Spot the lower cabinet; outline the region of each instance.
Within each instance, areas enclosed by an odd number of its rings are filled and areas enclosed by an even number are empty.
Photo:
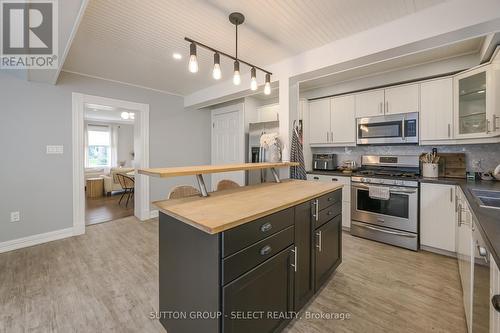
[[[294,285],[293,284],[294,272],[291,264],[294,259],[293,246],[282,251],[267,261],[243,275],[223,288],[223,304],[224,312],[223,333],[232,333],[274,332],[284,327],[288,322],[284,316],[271,317],[267,315],[274,312],[285,313],[293,310]],[[239,316],[252,313],[247,319]]]
[[[500,296],[500,271],[492,255],[490,255],[490,309],[490,329],[490,333],[496,333],[500,332]]]
[[[315,230],[314,272],[315,278],[315,292],[324,284],[331,274],[340,263],[341,262],[342,244],[341,246],[342,231],[341,227],[342,215],[338,215]]]
[[[455,185],[436,184],[426,183],[422,183],[420,193],[420,245],[451,252],[455,252],[455,240],[456,218]]]
[[[314,282],[312,274],[312,232],[311,205],[310,201],[295,207],[295,252],[297,260],[295,275],[295,297],[294,307],[296,311],[300,310],[309,300],[314,293]]]

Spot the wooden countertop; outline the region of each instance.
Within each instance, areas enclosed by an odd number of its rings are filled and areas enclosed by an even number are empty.
[[[210,193],[210,197],[203,197],[195,196],[186,198],[157,201],[153,203],[164,213],[210,234],[215,234],[254,220],[281,210],[294,206],[335,190],[341,188],[342,184],[338,182],[330,182],[326,183],[300,180],[286,180],[279,183],[266,183]]]
[[[205,165],[181,167],[159,168],[139,169],[139,174],[159,177],[164,178],[169,177],[184,176],[202,174],[226,172],[245,170],[251,170],[271,168],[280,168],[300,165],[299,163],[293,162],[283,162],[273,163],[268,162],[264,163],[244,163],[236,164],[214,165]]]

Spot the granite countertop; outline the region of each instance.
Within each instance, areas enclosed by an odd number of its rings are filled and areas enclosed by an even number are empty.
[[[500,210],[491,208],[480,207],[474,196],[470,190],[472,189],[491,190],[500,191],[500,181],[483,181],[479,180],[473,181],[467,181],[466,179],[450,178],[424,178],[422,177],[417,180],[422,183],[427,183],[446,184],[460,186],[466,198],[471,209],[471,211],[478,223],[478,228],[487,246],[495,261],[500,269]],[[340,171],[310,171],[309,174],[331,175],[342,176],[351,176]]]
[[[343,186],[340,182],[320,182],[300,180],[285,180],[280,183],[266,183],[213,192],[207,197],[194,196],[154,202],[161,212],[183,222],[210,234],[216,234],[273,213],[302,203],[339,189]]]

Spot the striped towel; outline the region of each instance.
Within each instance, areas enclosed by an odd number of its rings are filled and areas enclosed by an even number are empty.
[[[303,147],[298,135],[295,125],[292,136],[291,150],[290,155],[290,162],[296,162],[301,163],[297,166],[290,167],[290,178],[295,179],[299,179],[306,180],[306,172],[305,168],[303,151]]]

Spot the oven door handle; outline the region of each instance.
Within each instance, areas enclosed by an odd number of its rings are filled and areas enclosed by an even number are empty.
[[[416,188],[406,189],[408,188],[400,188],[390,187],[390,193],[399,194],[410,194],[418,192]],[[354,188],[364,189],[369,190],[369,186],[356,184],[356,185],[351,186]],[[375,186],[379,186],[384,187],[383,185],[373,185]]]
[[[378,228],[376,227],[363,224],[352,221],[352,224],[356,226],[368,229],[385,233],[393,235],[401,236],[410,238],[414,238],[417,236],[414,234],[406,233],[402,232],[392,231],[385,229]]]

